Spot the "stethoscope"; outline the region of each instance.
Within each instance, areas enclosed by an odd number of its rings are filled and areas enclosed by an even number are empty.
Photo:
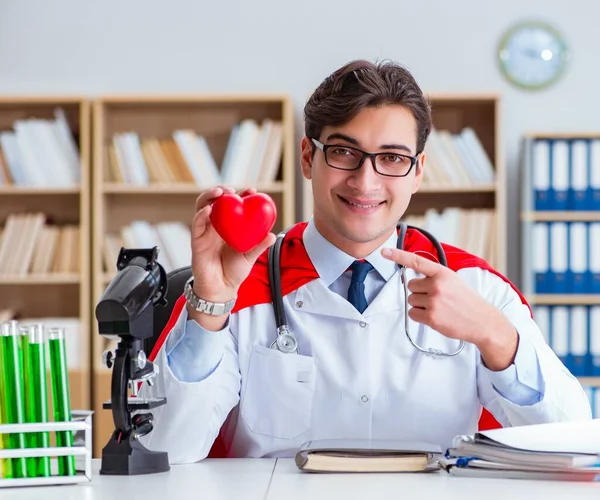
[[[268,255],[268,265],[269,279],[277,330],[277,336],[270,346],[271,348],[287,354],[299,354],[298,342],[295,336],[291,331],[287,322],[283,304],[283,297],[281,287],[280,265],[281,249],[287,229],[277,235],[275,243],[270,247]],[[404,312],[405,334],[414,348],[427,355],[434,357],[452,357],[457,355],[463,350],[465,343],[461,340],[456,350],[449,353],[433,348],[425,348],[415,343],[410,333],[408,310],[408,292],[406,274],[406,267],[399,265],[404,291]],[[405,237],[408,229],[416,229],[426,236],[435,247],[440,264],[447,267],[447,261],[444,249],[438,240],[426,230],[400,222],[397,227],[398,233],[397,248],[403,250]]]

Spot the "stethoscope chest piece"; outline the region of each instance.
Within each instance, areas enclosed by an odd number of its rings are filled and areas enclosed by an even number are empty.
[[[285,328],[279,329],[278,327],[278,334],[276,340],[271,344],[271,348],[276,349],[283,353],[290,354],[297,354],[299,353],[297,340],[294,335],[290,334],[288,329],[284,327]]]

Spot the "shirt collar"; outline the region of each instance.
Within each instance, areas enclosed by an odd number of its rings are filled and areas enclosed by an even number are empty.
[[[314,220],[311,217],[303,233],[303,242],[308,255],[314,266],[320,278],[329,286],[343,274],[350,266],[354,262],[355,258],[341,250],[330,242],[319,232],[314,224]],[[397,238],[397,234],[395,230],[386,241],[378,248],[365,258],[371,263],[376,271],[387,281],[393,276],[397,269],[397,265],[392,261],[385,258],[381,255],[381,250],[386,247],[391,248],[396,248]]]

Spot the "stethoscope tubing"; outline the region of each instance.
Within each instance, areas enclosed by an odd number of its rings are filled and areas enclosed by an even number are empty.
[[[284,353],[299,354],[298,341],[291,331],[288,325],[283,304],[283,296],[281,286],[281,274],[280,270],[281,248],[287,229],[277,235],[275,243],[270,247],[268,255],[268,272],[275,318],[277,327],[277,337],[269,346]],[[460,340],[458,348],[454,351],[449,353],[433,348],[426,349],[415,343],[410,334],[408,310],[408,292],[405,266],[400,266],[401,278],[404,289],[405,321],[405,333],[413,347],[424,354],[434,357],[452,357],[458,355],[464,348],[465,342]],[[397,243],[397,249],[403,249],[406,233],[409,228],[417,230],[426,236],[435,247],[440,264],[446,267],[448,266],[445,252],[440,242],[430,233],[423,229],[408,225],[401,222],[398,226],[399,232]]]

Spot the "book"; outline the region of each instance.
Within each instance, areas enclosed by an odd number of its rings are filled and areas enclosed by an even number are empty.
[[[428,443],[414,441],[384,440],[358,440],[324,439],[309,441],[303,444],[295,455],[295,463],[300,470],[310,472],[423,472],[439,469],[438,460],[442,452],[439,446]]]

